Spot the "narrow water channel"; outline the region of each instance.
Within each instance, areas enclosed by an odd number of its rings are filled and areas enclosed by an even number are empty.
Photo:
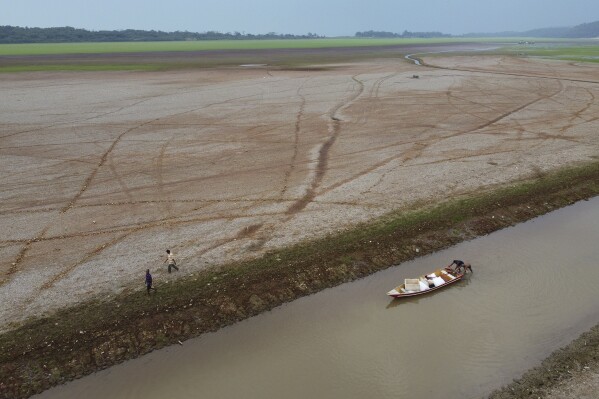
[[[170,347],[45,392],[36,398],[121,398],[125,399],[240,398],[248,399],[289,398],[479,398],[519,375],[599,321],[599,197],[554,212],[545,216],[386,270],[364,279],[315,294],[219,331],[185,342],[183,346]],[[425,273],[459,258],[471,261],[475,273],[467,280],[427,296],[405,300],[392,300],[384,294],[406,278]]]

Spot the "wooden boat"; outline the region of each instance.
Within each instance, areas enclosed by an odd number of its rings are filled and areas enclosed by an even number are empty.
[[[429,293],[445,287],[456,282],[461,280],[464,276],[466,272],[461,272],[457,273],[453,271],[448,271],[444,269],[439,269],[427,275],[423,275],[418,278],[405,279],[404,283],[388,292],[387,295],[397,298],[415,296]]]

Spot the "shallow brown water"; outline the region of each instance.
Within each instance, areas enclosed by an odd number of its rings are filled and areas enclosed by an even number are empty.
[[[342,398],[478,398],[516,377],[544,357],[599,321],[599,244],[599,198],[582,202],[537,219],[392,268],[356,282],[343,285],[299,300],[217,332],[159,351],[43,393],[36,398],[145,398]],[[456,257],[471,261],[475,272],[469,279],[428,296],[406,300],[390,300],[384,293],[407,277],[413,277],[448,263]]]

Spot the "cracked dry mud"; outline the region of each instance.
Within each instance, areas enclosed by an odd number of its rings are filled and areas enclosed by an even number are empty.
[[[21,321],[88,298],[143,287],[144,269],[151,269],[158,283],[228,261],[258,256],[271,249],[338,230],[412,204],[430,202],[541,173],[598,156],[599,66],[495,56],[427,57],[422,68],[397,59],[341,64],[315,70],[296,71],[259,68],[228,68],[170,72],[54,73],[3,74],[0,78],[2,97],[0,101],[0,178],[2,182],[0,209],[0,297],[0,330],[10,329]],[[162,265],[164,249],[172,248],[181,266],[181,273],[169,277]]]

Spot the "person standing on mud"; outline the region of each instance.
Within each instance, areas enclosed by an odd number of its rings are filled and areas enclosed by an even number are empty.
[[[164,263],[167,263],[168,265],[168,273],[171,273],[171,268],[173,268],[178,271],[179,271],[178,267],[176,265],[176,261],[173,255],[169,249],[166,250],[167,255],[166,259]]]
[[[148,295],[150,294],[150,290],[156,290],[156,289],[152,287],[153,281],[152,276],[149,269],[147,269],[146,272],[146,279],[145,277],[147,291]]]

